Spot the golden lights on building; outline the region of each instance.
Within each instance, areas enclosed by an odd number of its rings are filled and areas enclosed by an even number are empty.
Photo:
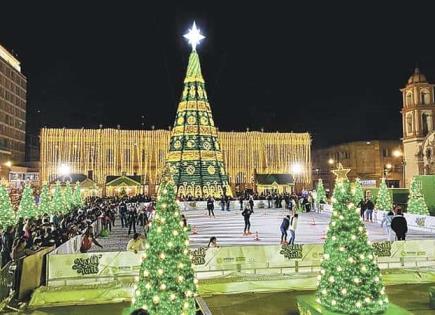
[[[109,129],[52,129],[44,128],[41,132],[41,180],[49,182],[57,177],[59,166],[63,164],[69,165],[72,173],[86,174],[100,185],[105,184],[107,176],[134,175],[142,176],[142,183],[151,186],[157,183],[159,170],[164,167],[169,147],[170,131],[164,130],[131,130]],[[219,132],[223,158],[229,177],[231,187],[253,188],[254,178],[254,173],[292,173],[291,166],[295,164],[301,165],[302,169],[293,175],[297,184],[302,186],[311,184],[311,136],[307,133],[227,132]]]

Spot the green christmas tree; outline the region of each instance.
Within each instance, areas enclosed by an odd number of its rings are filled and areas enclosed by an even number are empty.
[[[38,215],[36,206],[33,194],[33,190],[30,185],[31,184],[26,184],[23,190],[17,213],[20,218],[32,218]]]
[[[222,194],[232,195],[229,184],[217,131],[213,118],[205,87],[205,81],[202,75],[199,57],[195,49],[196,45],[192,43],[192,51],[190,55],[186,75],[184,81],[184,87],[171,133],[169,151],[166,158],[173,168],[177,195],[188,195],[205,197],[211,195],[219,198]],[[197,30],[195,23],[192,30]]]
[[[38,211],[39,215],[42,215],[51,214],[51,206],[50,208],[51,201],[50,196],[49,189],[47,184],[43,184],[40,195],[39,200]]]
[[[65,186],[64,193],[64,200],[67,213],[68,212],[72,210],[74,206],[74,200],[73,191],[71,185],[69,181],[67,181]]]
[[[317,292],[318,302],[325,307],[335,312],[347,314],[374,314],[382,312],[387,309],[389,301],[385,294],[385,290],[372,248],[368,238],[366,229],[359,215],[359,211],[354,204],[350,184],[340,164],[338,170],[334,171],[337,178],[332,200],[333,211],[324,246],[324,253],[318,278],[319,282]]]
[[[428,207],[425,202],[423,194],[421,192],[421,186],[418,180],[417,181],[415,177],[414,176],[411,182],[408,203],[407,212],[410,213],[420,215],[430,215]]]
[[[318,181],[318,182],[316,190],[316,203],[318,204],[322,203],[326,203],[327,199],[326,197],[326,193],[324,188],[322,179],[320,178]]]
[[[5,229],[9,226],[17,224],[16,223],[15,211],[13,210],[9,195],[9,194],[6,187],[2,184],[0,184],[0,227],[4,229]]]
[[[75,186],[75,187],[73,195],[73,203],[74,207],[79,207],[83,206],[83,200],[81,195],[81,191],[80,184],[78,181]]]
[[[51,213],[65,213],[67,212],[67,208],[65,204],[64,197],[60,183],[60,181],[57,181],[56,183],[54,192],[52,198],[50,208],[51,206]]]
[[[197,281],[194,277],[189,250],[189,245],[187,229],[181,220],[180,211],[176,201],[175,187],[168,166],[159,188],[155,217],[152,224],[145,246],[144,258],[140,268],[139,281],[132,304],[133,309],[146,309],[153,315],[181,314],[192,315],[196,314],[194,297],[197,289]]]
[[[360,202],[364,200],[364,193],[361,182],[359,178],[356,178],[352,190],[353,199],[353,203],[357,206],[361,203]]]
[[[393,206],[391,196],[389,191],[385,182],[385,178],[382,178],[377,196],[376,205],[376,209],[379,210],[388,211],[392,210]]]

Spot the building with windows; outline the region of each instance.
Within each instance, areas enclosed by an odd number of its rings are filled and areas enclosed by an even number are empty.
[[[42,181],[52,182],[58,175],[59,167],[64,164],[68,165],[72,173],[83,174],[87,176],[103,187],[112,176],[140,176],[142,185],[145,192],[153,193],[158,180],[159,171],[164,167],[169,149],[169,144],[171,132],[167,130],[131,130],[109,129],[50,129],[44,128],[41,132],[40,142],[41,146],[40,177]],[[293,176],[296,187],[309,187],[311,183],[311,136],[307,133],[296,133],[260,132],[251,131],[247,132],[218,132],[224,161],[231,189],[235,193],[242,190],[255,188],[255,174],[291,174],[292,165],[298,165],[297,172]]]
[[[362,182],[363,186],[368,187],[374,187],[378,185],[382,177],[386,178],[387,185],[390,187],[403,187],[403,172],[402,145],[400,140],[377,140],[373,141],[360,141],[345,143],[321,149],[313,150],[312,160],[313,162],[313,182],[317,182],[319,178],[322,178],[325,188],[333,190],[335,177],[330,171],[336,168],[337,163],[341,163],[346,168],[350,168],[351,170],[348,176],[351,181],[358,177]]]
[[[24,162],[25,158],[26,115],[26,88],[27,82],[26,78],[21,72],[20,62],[10,53],[6,49],[0,45],[0,177],[6,177],[10,171],[11,165]]]

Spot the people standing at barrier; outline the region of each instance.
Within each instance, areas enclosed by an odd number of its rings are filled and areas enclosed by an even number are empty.
[[[289,245],[290,244],[294,244],[296,233],[297,224],[298,220],[298,215],[296,212],[291,218],[289,227],[290,233]]]
[[[28,248],[27,247],[27,239],[24,237],[20,237],[22,238],[18,239],[14,246],[12,250],[12,260],[16,261],[17,260],[23,257],[34,254],[34,251]]]
[[[250,231],[251,224],[250,221],[250,217],[253,212],[250,207],[249,205],[249,208],[247,203],[243,212],[242,211],[242,215],[244,218],[244,224],[245,222],[244,228],[244,232],[243,234],[244,236],[252,234]]]
[[[85,233],[82,238],[80,249],[80,252],[83,253],[87,253],[91,248],[93,244],[101,248],[103,248],[104,247],[100,244],[98,242],[95,238],[93,233],[92,232],[90,227]]]
[[[395,232],[397,241],[398,240],[405,240],[407,231],[408,231],[407,223],[406,219],[403,215],[402,210],[399,206],[396,210],[396,215],[393,216],[391,223],[391,229]]]
[[[384,214],[383,220],[381,222],[381,227],[385,226],[385,230],[387,237],[388,241],[394,241],[395,237],[393,230],[392,232],[391,226],[392,220],[394,216],[394,212],[390,210],[389,212]]]
[[[133,237],[134,238],[130,240],[127,245],[127,251],[131,251],[137,254],[139,251],[143,251],[144,249],[144,239],[143,235],[139,234],[140,233],[135,233]]]
[[[219,247],[217,242],[217,238],[214,236],[212,236],[209,241],[209,242],[207,246],[207,248],[217,248]]]
[[[213,216],[214,217],[215,217],[214,210],[214,203],[215,201],[213,197],[211,196],[209,196],[207,200],[207,208],[209,217],[211,217],[212,214]]]
[[[287,242],[287,232],[289,228],[290,222],[290,215],[287,215],[283,220],[280,227],[281,235],[281,244],[286,244]]]

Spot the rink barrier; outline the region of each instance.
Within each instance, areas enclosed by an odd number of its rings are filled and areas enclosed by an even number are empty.
[[[320,260],[323,255],[323,244],[294,244],[296,245],[237,246],[214,248],[197,248],[191,250],[194,271],[196,272],[198,279],[208,279],[226,276],[233,273],[265,275],[278,274],[284,275],[302,272],[309,272],[318,271],[320,266]],[[142,257],[141,253],[136,254],[132,252],[117,252],[87,253],[48,255],[47,260],[47,286],[86,285],[116,281],[128,282],[137,280]],[[381,269],[391,269],[435,267],[435,240],[390,241],[373,242],[376,258]]]

